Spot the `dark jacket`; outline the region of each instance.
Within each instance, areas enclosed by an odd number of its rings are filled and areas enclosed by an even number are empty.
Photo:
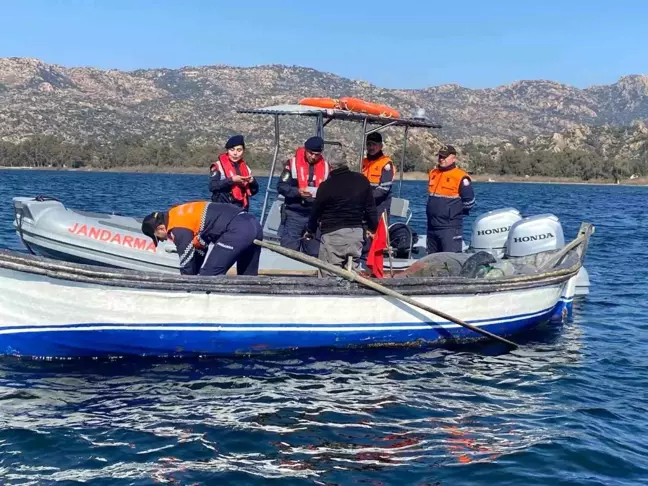
[[[468,215],[471,209],[475,204],[475,195],[470,177],[466,174],[459,182],[457,192],[451,195],[447,194],[441,195],[429,194],[426,208],[427,222],[428,229],[460,228],[463,224],[464,215]],[[442,172],[447,172],[456,168],[455,163],[450,166],[438,169]]]
[[[198,233],[186,226],[180,221],[169,221],[169,211],[165,215],[165,224],[174,226],[170,231],[180,259],[180,273],[184,275],[196,275],[199,269],[195,261],[196,252],[203,257],[207,246],[211,243],[216,243],[221,236],[226,232],[228,226],[233,219],[242,212],[241,208],[232,204],[208,203],[205,208],[201,218],[203,222]],[[201,244],[202,248],[198,248],[193,243],[195,237]]]
[[[362,228],[365,222],[369,230],[373,232],[377,229],[378,221],[373,190],[367,178],[360,173],[350,171],[347,166],[343,166],[330,172],[329,178],[319,186],[317,194],[310,216],[308,224],[308,231],[315,234],[319,222],[321,226],[321,233],[324,234],[344,228]]]
[[[226,178],[218,169],[210,171],[209,189],[212,194],[211,200],[214,202],[229,204],[233,204],[243,208],[247,211],[248,207],[243,207],[242,201],[238,201],[233,197],[231,192],[234,185],[231,178]],[[249,187],[251,194],[250,198],[258,193],[259,187],[256,177],[250,184]],[[240,167],[238,163],[232,163],[237,175],[241,175]]]
[[[289,159],[282,172],[276,187],[277,192],[285,198],[284,204],[283,208],[292,211],[308,216],[313,206],[314,198],[304,198],[299,194],[298,181],[292,177]],[[315,175],[314,166],[309,165],[309,181],[312,181]]]

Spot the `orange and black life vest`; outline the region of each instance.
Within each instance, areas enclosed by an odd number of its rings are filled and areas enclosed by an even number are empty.
[[[446,170],[441,170],[437,168],[432,169],[429,173],[428,191],[429,193],[426,209],[428,228],[435,229],[458,227],[462,226],[464,211],[464,207],[460,192],[463,179],[470,179],[467,173],[456,167]]]
[[[183,228],[188,229],[193,232],[194,236],[192,243],[197,248],[202,248],[206,244],[200,239],[200,234],[204,229],[206,220],[207,208],[209,203],[205,201],[198,201],[178,205],[171,208],[168,212],[168,216],[167,231],[171,231],[175,228]]]
[[[374,187],[380,184],[381,182],[382,171],[388,164],[393,163],[390,157],[383,155],[375,160],[370,160],[367,158],[362,159],[362,167],[361,172],[369,181]]]
[[[459,193],[461,181],[465,178],[470,179],[467,173],[461,169],[457,167],[447,171],[441,171],[438,167],[433,169],[429,173],[428,191],[430,195],[434,195],[446,198],[461,198]]]

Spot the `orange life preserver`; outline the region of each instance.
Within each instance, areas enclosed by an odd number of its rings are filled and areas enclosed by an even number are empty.
[[[317,107],[321,108],[332,109],[340,109],[340,105],[338,100],[331,98],[305,98],[299,101],[300,105]]]
[[[299,101],[300,105],[329,109],[337,109],[368,114],[385,117],[396,118],[400,118],[400,113],[396,110],[388,106],[380,104],[367,102],[361,99],[350,97],[344,97],[339,99],[329,98],[305,98]]]
[[[175,228],[185,228],[191,230],[194,235],[193,245],[199,248],[204,246],[204,242],[200,240],[199,235],[204,229],[207,210],[209,203],[204,201],[198,201],[178,205],[171,208],[168,213],[168,217],[167,232]]]
[[[442,171],[437,168],[432,169],[429,173],[428,193],[432,195],[436,195],[448,198],[460,198],[459,192],[461,181],[465,178],[471,179],[470,178],[467,173],[458,167],[455,167],[448,171]]]
[[[362,166],[361,171],[363,175],[367,178],[372,185],[380,184],[381,175],[383,170],[388,164],[393,163],[390,157],[383,155],[381,157],[375,160],[370,161],[367,157],[362,160]],[[395,172],[395,166],[394,168],[394,174]]]
[[[309,164],[305,158],[305,148],[303,147],[298,148],[294,157],[289,162],[292,178],[297,180],[299,189],[304,189],[308,187],[309,169]],[[314,166],[314,179],[315,187],[319,187],[322,182],[328,178],[330,170],[328,162],[322,157]]]
[[[351,111],[386,117],[396,118],[400,118],[400,113],[392,108],[385,105],[367,102],[361,99],[349,97],[345,97],[339,99],[342,108]]]
[[[213,163],[211,167],[212,171],[215,168],[227,178],[230,178],[237,174],[233,164],[230,160],[227,154],[221,154],[216,162]],[[247,183],[242,187],[238,185],[233,185],[231,191],[232,197],[236,200],[241,202],[244,208],[248,208],[248,199],[252,194]],[[239,163],[240,175],[246,177],[251,175],[251,172],[243,159],[241,159]]]

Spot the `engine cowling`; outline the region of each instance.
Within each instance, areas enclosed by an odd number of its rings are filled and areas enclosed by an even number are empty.
[[[546,251],[556,250],[561,248],[565,245],[562,225],[557,217],[552,214],[542,214],[525,218],[513,224],[510,229],[506,245],[506,256],[513,257],[520,257],[537,254]]]
[[[518,210],[513,208],[504,208],[485,213],[476,218],[472,226],[472,232],[470,250],[474,252],[481,251],[487,251],[497,258],[501,258],[505,253],[505,249],[508,238],[510,228],[515,223],[523,219]]]

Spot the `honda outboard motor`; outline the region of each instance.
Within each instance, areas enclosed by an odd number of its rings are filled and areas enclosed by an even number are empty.
[[[563,248],[565,244],[562,226],[558,218],[552,214],[543,214],[525,218],[513,224],[510,229],[506,246],[506,255],[509,257],[521,257],[558,249]]]
[[[520,212],[513,208],[504,208],[485,213],[476,218],[472,226],[472,232],[470,250],[472,252],[487,251],[497,258],[502,258],[505,253],[505,248],[511,226],[522,219]]]

